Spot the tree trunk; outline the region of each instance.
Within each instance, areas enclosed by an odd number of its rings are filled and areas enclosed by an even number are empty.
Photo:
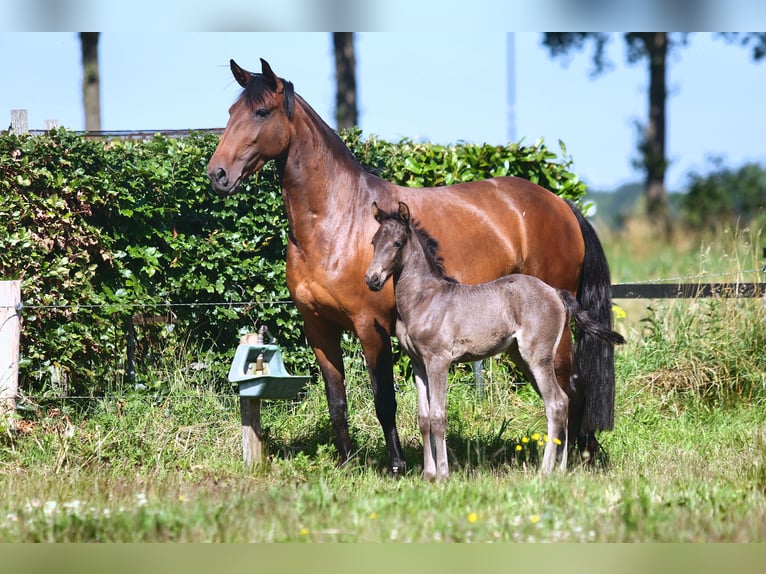
[[[80,33],[83,73],[83,102],[85,118],[85,131],[101,131],[100,92],[98,48],[99,32],[82,32]]]
[[[334,32],[333,37],[335,58],[336,80],[336,122],[338,130],[357,126],[358,120],[355,69],[355,59],[354,38],[352,32]]]
[[[649,61],[649,113],[643,145],[644,164],[646,171],[646,206],[648,217],[669,231],[670,227],[667,196],[664,182],[667,164],[665,148],[666,132],[666,101],[667,97],[666,76],[666,68],[668,45],[667,33],[644,33],[644,41]]]

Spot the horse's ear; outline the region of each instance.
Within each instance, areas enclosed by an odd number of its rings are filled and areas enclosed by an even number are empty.
[[[380,220],[380,215],[381,215],[379,207],[378,207],[376,202],[373,202],[372,207],[372,209],[373,215],[376,221],[380,223],[381,219]]]
[[[410,217],[410,212],[409,208],[405,202],[399,202],[399,215],[401,220],[405,223],[409,221]]]
[[[261,58],[262,69],[262,73],[270,82],[273,85],[276,92],[279,93],[282,91],[282,83],[280,79],[273,71],[267,61]]]
[[[245,88],[252,75],[251,73],[246,70],[242,69],[232,58],[230,61],[230,67],[233,75],[238,84],[242,87]]]

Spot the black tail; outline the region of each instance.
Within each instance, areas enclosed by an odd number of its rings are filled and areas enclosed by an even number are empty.
[[[575,355],[578,374],[585,388],[585,402],[580,427],[580,435],[591,435],[598,430],[611,430],[614,426],[614,396],[615,390],[614,367],[614,346],[587,329],[584,329],[576,325],[575,333],[576,345]],[[611,331],[612,315],[611,282],[609,270],[604,252],[595,230],[572,202],[567,201],[578,221],[585,245],[585,252],[577,295],[577,300],[581,308],[588,312],[591,318],[602,325],[604,329]]]
[[[624,337],[619,333],[613,330],[608,326],[593,319],[587,311],[581,307],[571,292],[564,290],[558,290],[559,295],[566,308],[569,317],[574,323],[576,328],[580,333],[585,332],[596,337],[605,343],[613,345],[626,343]]]

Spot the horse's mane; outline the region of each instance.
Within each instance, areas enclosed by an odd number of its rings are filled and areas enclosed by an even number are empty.
[[[259,104],[263,103],[267,94],[276,92],[276,86],[269,77],[259,73],[252,73],[243,92],[249,106],[252,108]],[[295,99],[295,94],[292,82],[280,78],[283,85],[284,93],[284,106],[289,119],[292,119]]]
[[[248,104],[251,109],[264,102],[267,94],[274,94],[276,87],[270,78],[260,73],[251,73],[247,86],[243,90],[243,94]],[[293,83],[280,77],[284,87],[284,104],[288,119],[292,120],[296,99],[299,99],[305,107],[309,107],[302,98],[295,93]],[[375,176],[380,176],[381,171],[378,167],[362,164],[354,157],[354,158],[363,170]]]
[[[395,220],[404,225],[408,226],[422,246],[430,269],[436,273],[441,278],[449,282],[457,283],[457,280],[446,273],[443,263],[443,258],[438,254],[439,244],[437,240],[416,220],[412,219],[407,222],[403,221],[397,211],[389,212],[380,211],[379,218],[381,223],[386,220],[391,219]]]

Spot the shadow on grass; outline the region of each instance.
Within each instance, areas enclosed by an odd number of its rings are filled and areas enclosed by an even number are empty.
[[[473,470],[497,471],[501,470],[538,471],[545,444],[545,437],[537,434],[515,438],[504,437],[502,431],[491,437],[469,436],[458,431],[449,432],[447,438],[448,455],[451,472],[469,472]],[[336,456],[329,424],[321,421],[296,436],[286,438],[273,436],[265,429],[265,438],[269,454],[276,459],[290,460],[301,454],[314,458],[328,449]],[[352,457],[342,466],[370,468],[382,474],[389,474],[389,457],[382,437],[373,444],[352,443]],[[420,440],[412,439],[402,444],[406,467],[405,474],[421,474],[423,462],[423,448]],[[609,468],[608,454],[602,447],[594,465],[583,462],[576,451],[569,453],[569,468],[579,466],[599,470]]]

